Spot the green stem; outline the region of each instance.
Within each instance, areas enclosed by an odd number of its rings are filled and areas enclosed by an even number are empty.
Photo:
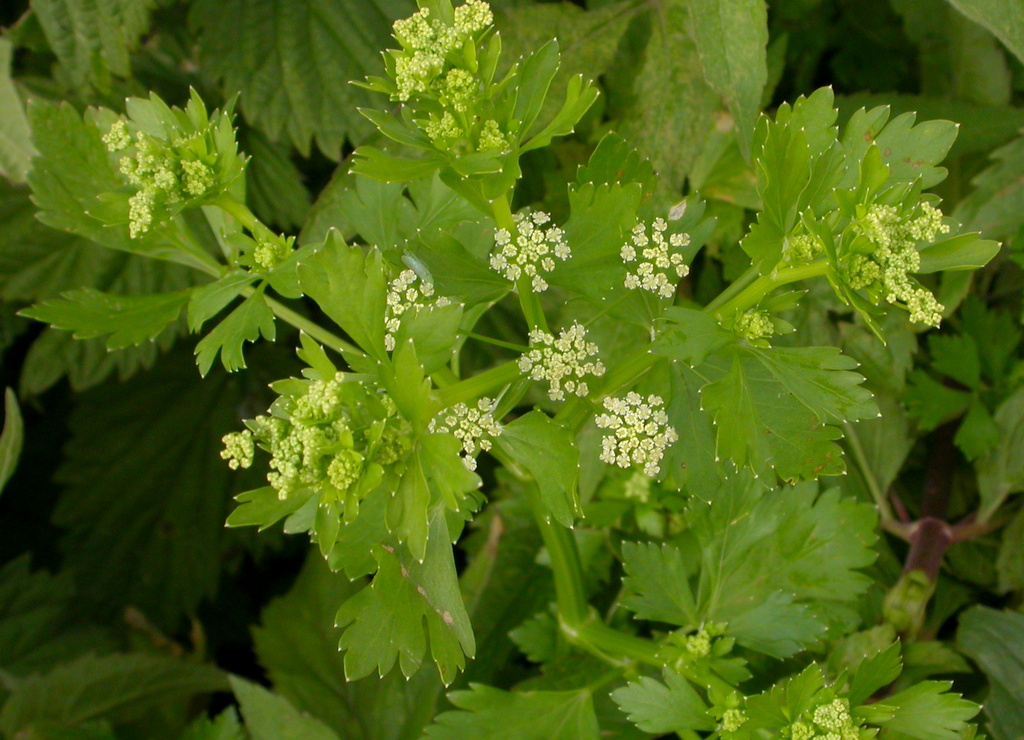
[[[488,344],[512,350],[521,353],[528,351],[529,347],[481,335],[470,331],[460,332],[460,335]]]
[[[510,361],[481,373],[438,390],[437,395],[443,409],[456,403],[474,401],[480,397],[510,384],[520,377],[521,372],[516,361]]]
[[[844,424],[848,445],[856,463],[860,469],[872,497],[879,511],[882,526],[884,527],[896,520],[885,494],[881,489],[868,461],[865,453],[854,428],[849,424]]]
[[[555,582],[556,596],[560,622],[564,625],[578,626],[582,624],[588,615],[588,607],[582,580],[582,568],[577,547],[570,530],[553,521],[544,509],[536,482],[526,484],[527,496],[547,549]]]
[[[232,198],[228,194],[223,194],[214,201],[215,206],[216,205],[240,222],[242,226],[252,232],[259,221],[248,207]]]
[[[708,312],[715,312],[722,305],[744,290],[759,277],[760,273],[756,266],[751,265],[739,278],[733,282],[703,309]]]
[[[807,265],[783,269],[758,278],[737,293],[720,303],[717,299],[705,307],[705,311],[712,312],[721,319],[754,307],[766,295],[782,285],[824,275],[827,268],[827,261],[821,260]],[[719,298],[732,291],[728,288]]]
[[[354,354],[360,356],[365,355],[360,349],[321,327],[317,324],[272,298],[265,297],[266,302],[277,318],[295,327],[323,345],[328,347],[341,354]],[[247,291],[243,291],[243,295],[251,294],[252,288]]]

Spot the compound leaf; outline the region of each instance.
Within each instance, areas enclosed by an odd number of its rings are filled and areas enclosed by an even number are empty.
[[[665,684],[646,676],[612,692],[612,698],[637,726],[645,732],[659,734],[714,729],[714,723],[707,713],[707,707],[687,680],[673,671],[666,669],[663,673]]]
[[[687,567],[679,548],[664,544],[625,542],[623,546],[623,558],[626,575],[623,583],[625,595],[622,600],[622,604],[636,613],[637,618],[684,626],[696,626],[698,619],[696,604],[688,582],[692,569]]]
[[[195,346],[196,361],[201,375],[206,377],[219,351],[222,363],[229,373],[246,367],[243,351],[244,342],[256,342],[261,336],[271,341],[275,338],[275,318],[273,312],[267,303],[261,287],[236,308]]]

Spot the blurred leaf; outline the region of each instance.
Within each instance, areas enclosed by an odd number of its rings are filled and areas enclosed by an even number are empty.
[[[298,711],[284,698],[274,694],[258,685],[232,675],[230,679],[230,686],[239,702],[246,727],[254,740],[340,740],[339,736],[319,721]]]
[[[50,47],[68,71],[74,84],[80,88],[91,84],[103,90],[109,90],[111,86],[111,74],[126,78],[131,74],[130,52],[137,46],[139,39],[149,28],[150,12],[157,4],[155,0],[32,0],[31,7],[39,21]]]
[[[1022,507],[1007,526],[1003,529],[996,566],[998,581],[998,591],[1002,593],[1024,590],[1024,507]]]
[[[997,740],[1016,740],[1024,723],[1024,687],[1021,683],[1021,677],[1024,673],[1024,615],[1008,611],[999,611],[983,606],[975,606],[961,616],[957,633],[957,641],[961,649],[978,664],[989,679],[990,693],[985,705],[985,711],[989,719],[989,728]]]
[[[999,406],[994,415],[994,419],[999,431],[1000,441],[993,451],[980,459],[976,465],[981,503],[979,517],[983,522],[990,517],[1010,494],[1024,489],[1024,457],[1019,453],[1024,447],[1024,389],[1019,389]]]
[[[391,22],[410,15],[416,8],[409,0],[368,0],[354,13],[351,8],[324,0],[200,0],[192,4],[188,23],[199,35],[200,52],[207,69],[220,81],[227,96],[240,90],[240,108],[246,119],[275,142],[286,136],[304,157],[310,154],[312,139],[327,157],[337,160],[346,139],[357,141],[372,129],[357,111],[357,106],[379,103],[378,97],[348,83],[382,71],[379,51],[394,43],[390,36]]]
[[[181,736],[178,740],[247,740],[247,736],[242,727],[235,709],[230,707],[218,715],[215,719],[210,719],[204,716],[196,720]]]
[[[949,0],[951,4],[972,20],[980,24],[996,36],[1020,61],[1024,63],[1024,7],[1015,0]]]
[[[265,223],[287,230],[298,229],[303,225],[310,208],[310,194],[303,181],[303,175],[289,156],[291,150],[287,146],[271,142],[260,132],[243,130],[239,135],[240,148],[250,155],[246,170],[246,198],[256,215]]]
[[[31,157],[36,153],[31,141],[31,133],[23,104],[11,76],[11,63],[13,52],[13,45],[5,38],[0,40],[0,174],[14,183],[23,183],[30,168]]]
[[[4,393],[5,404],[4,423],[2,433],[0,433],[0,494],[16,468],[23,444],[24,438],[24,424],[15,393],[8,387]]]
[[[111,654],[103,657],[88,655],[61,665],[47,673],[9,681],[10,697],[0,712],[0,728],[11,737],[32,737],[32,732],[49,728],[69,728],[96,719],[107,719],[115,724],[153,717],[151,712],[164,703],[200,694],[228,690],[226,675],[212,666],[194,664],[170,657],[140,654]]]
[[[725,100],[734,119],[741,152],[747,159],[750,155],[755,121],[760,112],[762,94],[768,77],[766,50],[768,40],[767,9],[764,0],[692,0],[690,19],[705,76],[708,82]]]
[[[1024,138],[1018,138],[991,154],[992,163],[972,180],[972,192],[958,204],[952,215],[964,224],[965,229],[980,231],[986,238],[1005,239],[1012,237],[1024,222]]]

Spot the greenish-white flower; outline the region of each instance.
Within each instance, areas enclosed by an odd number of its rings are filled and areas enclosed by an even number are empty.
[[[395,349],[395,336],[400,328],[403,315],[410,310],[427,310],[450,305],[450,300],[444,296],[434,297],[435,290],[432,281],[422,280],[412,269],[406,269],[389,283],[385,309],[385,349],[390,352]]]
[[[462,460],[467,469],[474,471],[477,467],[476,457],[480,451],[487,451],[491,449],[493,440],[502,434],[502,428],[492,416],[496,403],[490,399],[485,397],[479,400],[475,408],[471,407],[464,403],[458,403],[436,415],[428,424],[428,431],[439,433],[451,433],[461,442],[463,453]]]
[[[542,275],[555,270],[556,260],[566,261],[572,254],[562,229],[555,226],[546,227],[552,218],[546,213],[538,211],[530,214],[517,214],[513,216],[515,234],[506,229],[496,229],[495,234],[495,249],[490,258],[490,266],[508,280],[515,282],[524,276],[530,278],[533,291],[542,292],[548,288],[548,284]]]
[[[589,395],[589,385],[584,379],[603,375],[605,371],[603,363],[596,358],[599,350],[596,344],[586,340],[586,329],[575,321],[572,326],[560,332],[558,337],[541,330],[531,331],[529,335],[531,348],[518,359],[519,369],[533,380],[546,381],[549,385],[548,396],[553,400],[564,400],[566,393],[582,397]]]
[[[595,422],[599,428],[607,430],[602,440],[601,461],[625,468],[635,464],[641,466],[645,474],[654,477],[660,472],[660,463],[668,446],[678,440],[677,432],[670,426],[663,399],[656,395],[649,395],[646,399],[636,392],[629,392],[623,397],[606,397],[603,403],[606,413],[597,416]]]
[[[689,245],[689,236],[682,233],[672,234],[666,240],[665,235],[668,225],[664,219],[656,218],[648,230],[642,222],[634,227],[630,242],[623,246],[620,252],[620,257],[629,268],[624,284],[627,289],[642,289],[665,298],[671,298],[675,293],[675,287],[679,279],[688,275],[689,269],[680,253],[671,251]]]

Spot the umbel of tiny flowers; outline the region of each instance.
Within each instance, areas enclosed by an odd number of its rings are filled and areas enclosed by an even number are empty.
[[[582,397],[589,395],[589,386],[584,379],[588,377],[598,377],[604,374],[605,368],[601,360],[595,360],[599,351],[596,344],[586,340],[586,329],[575,321],[572,326],[561,331],[557,337],[540,329],[529,332],[531,348],[518,359],[519,370],[536,381],[547,381],[549,385],[548,395],[551,400],[564,400],[566,393]]]
[[[635,464],[642,466],[644,474],[654,477],[660,472],[660,463],[667,447],[678,440],[677,432],[669,424],[668,416],[664,409],[664,400],[656,395],[650,395],[645,399],[637,392],[629,392],[623,397],[606,397],[603,404],[607,412],[596,417],[595,422],[599,428],[609,431],[603,436],[600,460],[625,468]]]
[[[553,272],[557,260],[566,261],[571,255],[571,250],[565,239],[564,231],[557,226],[544,227],[552,220],[547,213],[538,211],[530,214],[516,214],[513,218],[515,234],[506,229],[500,228],[495,231],[495,249],[490,258],[490,267],[514,283],[524,276],[530,278],[533,292],[543,292],[549,287],[542,274]]]
[[[751,309],[741,313],[737,316],[733,327],[736,334],[742,338],[755,343],[775,335],[775,326],[768,311],[756,309]]]
[[[895,305],[903,305],[909,310],[911,321],[935,326],[939,325],[944,308],[927,289],[921,286],[909,276],[920,268],[920,255],[915,245],[921,241],[932,242],[940,233],[948,233],[949,225],[942,223],[942,212],[927,203],[921,203],[916,210],[916,215],[904,215],[895,206],[880,204],[871,205],[853,224],[854,231],[866,244],[867,254],[860,250],[854,241],[855,252],[849,259],[846,272],[847,283],[856,290],[878,286],[886,301]]]
[[[630,243],[623,246],[620,252],[621,259],[630,267],[624,283],[629,290],[642,289],[664,298],[671,298],[675,293],[675,287],[679,279],[689,274],[689,268],[685,263],[681,254],[671,251],[689,245],[689,235],[681,233],[671,234],[666,241],[665,235],[668,225],[664,219],[656,217],[649,230],[641,223],[636,225],[632,231]]]
[[[450,305],[450,301],[447,297],[441,296],[434,298],[434,286],[432,281],[421,279],[413,269],[406,269],[389,283],[385,309],[385,347],[388,352],[394,351],[396,344],[395,337],[400,328],[403,315],[412,310],[428,310],[435,307],[442,307]]]
[[[492,414],[496,404],[491,398],[483,397],[478,402],[475,409],[464,403],[459,403],[437,414],[428,424],[428,431],[438,433],[452,433],[462,444],[463,455],[462,460],[468,470],[475,471],[477,467],[476,457],[479,452],[490,450],[494,439],[502,434],[502,427],[497,423]]]

